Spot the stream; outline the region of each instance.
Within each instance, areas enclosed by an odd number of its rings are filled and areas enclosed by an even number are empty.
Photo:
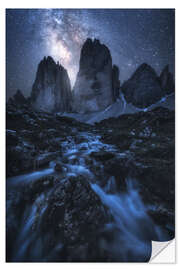
[[[83,175],[87,177],[91,187],[98,196],[102,202],[108,209],[112,216],[112,222],[108,223],[103,230],[110,233],[112,237],[109,241],[104,241],[103,248],[113,254],[114,261],[148,261],[151,255],[151,240],[162,241],[168,241],[168,234],[161,228],[155,224],[148,214],[148,210],[152,206],[144,204],[139,194],[139,188],[136,179],[126,179],[127,185],[127,191],[117,189],[115,180],[113,176],[106,180],[104,185],[100,185],[100,181],[96,181],[96,177],[90,166],[88,166],[86,160],[92,152],[104,151],[113,153],[116,155],[124,155],[127,153],[119,153],[117,149],[112,145],[105,144],[100,141],[100,136],[83,132],[79,134],[80,142],[75,142],[70,136],[67,141],[62,143],[63,157],[59,157],[56,161],[51,162],[47,168],[7,179],[7,193],[15,192],[17,188],[24,187],[29,185],[44,176],[53,175],[58,175],[54,167],[56,162],[60,162],[63,169],[64,180],[71,176]],[[58,250],[61,250],[63,244],[59,240],[59,245],[54,248],[51,253],[47,255],[43,253],[43,242],[39,234],[39,227],[48,203],[47,199],[53,191],[51,187],[45,192],[43,192],[30,204],[25,205],[24,212],[21,219],[20,229],[18,234],[14,239],[12,256],[11,260],[20,262],[23,261],[51,261]],[[11,206],[14,196],[7,196],[7,218],[11,217],[13,208]],[[103,176],[104,167],[101,161],[93,160],[91,166],[98,166]],[[36,219],[36,230],[32,232],[32,227]]]

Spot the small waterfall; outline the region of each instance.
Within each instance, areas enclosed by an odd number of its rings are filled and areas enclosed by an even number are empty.
[[[22,183],[28,183],[32,181],[38,180],[41,177],[49,175],[53,173],[54,169],[52,168],[48,168],[43,170],[42,170],[29,173],[13,177],[9,177],[7,180],[8,186],[15,185]]]
[[[161,241],[169,239],[160,228],[156,226],[147,213],[147,208],[142,201],[137,188],[135,180],[127,179],[127,193],[118,193],[115,179],[112,175],[107,181],[103,181],[106,183],[103,190],[99,185],[91,183],[91,187],[100,198],[103,203],[110,211],[113,221],[104,228],[104,233],[110,236],[111,240],[104,240],[102,248],[111,253],[114,257],[114,261],[130,262],[131,261],[148,261],[151,255],[151,240]],[[42,241],[47,238],[46,243],[50,240],[48,233],[42,237],[39,232],[39,225],[42,220],[42,217],[48,203],[48,197],[51,191],[50,189],[46,194],[41,192],[32,204],[25,205],[25,210],[22,218],[21,225],[14,248],[14,252],[13,261],[38,261],[51,260],[55,255],[62,248],[61,239],[56,246],[53,247],[49,254],[43,254],[44,247]],[[86,176],[87,181],[94,182],[96,177],[90,167],[87,166],[85,160],[92,152],[107,151],[113,152],[119,154],[112,145],[103,144],[100,140],[100,136],[96,136],[86,133],[81,133],[82,141],[76,144],[73,140],[62,143],[62,147],[65,160],[67,160],[64,165],[64,179],[66,179],[71,175],[75,176],[80,175]],[[40,177],[54,173],[55,162],[51,161],[47,169],[37,171],[7,179],[8,186],[13,188],[21,183],[29,183],[38,180]],[[96,166],[103,171],[104,167],[101,162],[93,161]],[[72,159],[75,159],[75,163],[71,163]],[[105,177],[99,180],[106,180]],[[33,229],[35,225],[35,231]]]
[[[36,204],[33,204],[32,207],[28,207],[25,212],[23,219],[21,232],[16,242],[17,250],[15,247],[15,252],[14,256],[13,261],[23,261],[26,256],[28,249],[30,245],[34,239],[34,237],[31,232],[31,230],[35,217],[35,216],[37,209]],[[31,237],[28,236],[32,235],[31,236]]]
[[[107,183],[105,187],[105,192],[108,193],[116,193],[117,192],[117,188],[115,178],[113,175],[112,178],[111,176],[107,182]]]
[[[146,212],[147,210],[141,199],[137,189],[133,183],[135,181],[128,180],[127,183],[128,189],[127,193],[123,193],[109,194],[104,191],[101,187],[96,184],[91,184],[91,186],[96,193],[100,198],[103,203],[108,207],[114,219],[114,223],[108,225],[106,229],[111,235],[114,231],[115,235],[113,241],[106,243],[106,249],[114,253],[115,260],[124,261],[145,261],[149,259],[151,255],[151,240],[162,241],[167,239],[167,235],[157,226],[153,222]],[[112,182],[112,178],[110,182]]]
[[[27,205],[22,219],[21,224],[20,232],[15,244],[14,249],[13,261],[16,262],[29,261],[33,261],[33,262],[37,261],[44,260],[43,253],[43,249],[44,249],[42,241],[42,237],[40,236],[39,227],[40,224],[42,219],[43,214],[45,211],[47,207],[47,203],[46,198],[47,194],[42,193],[41,195],[36,198],[32,205]]]

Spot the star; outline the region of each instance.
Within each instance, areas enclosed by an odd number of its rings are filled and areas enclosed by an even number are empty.
[[[75,82],[79,66],[80,53],[84,42],[88,37],[93,38],[97,38],[109,48],[112,58],[112,63],[117,65],[120,70],[120,78],[121,82],[126,81],[131,76],[138,66],[145,62],[152,66],[159,75],[165,65],[169,64],[170,71],[174,73],[175,39],[175,13],[173,9],[92,9],[7,9],[6,14],[6,47],[7,57],[6,61],[7,65],[7,98],[15,93],[17,89],[21,89],[25,96],[29,96],[36,74],[38,63],[46,56],[51,55],[57,63],[57,61],[66,68],[71,81],[72,89]]]

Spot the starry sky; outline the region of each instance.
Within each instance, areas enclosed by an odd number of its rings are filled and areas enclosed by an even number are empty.
[[[6,80],[7,98],[13,95],[19,88],[26,97],[29,96],[34,82],[38,64],[44,56],[52,56],[55,61],[59,61],[68,71],[72,87],[74,84],[79,66],[80,51],[83,44],[87,37],[97,38],[109,48],[111,52],[113,63],[119,66],[120,72],[120,78],[121,82],[128,79],[140,64],[145,62],[151,65],[156,71],[158,75],[165,65],[169,64],[171,70],[174,74],[174,61],[175,53],[174,49],[175,43],[175,11],[172,9],[6,9]]]

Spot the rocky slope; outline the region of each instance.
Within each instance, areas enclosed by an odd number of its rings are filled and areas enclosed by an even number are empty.
[[[100,128],[103,132],[102,138],[103,142],[110,144],[115,144],[119,151],[123,151],[130,154],[131,158],[115,158],[106,163],[105,166],[106,170],[115,176],[120,186],[123,184],[122,179],[128,176],[132,178],[138,179],[141,186],[141,194],[144,200],[149,202],[159,208],[159,221],[162,222],[167,214],[173,219],[174,213],[174,197],[175,165],[175,125],[174,127],[175,116],[174,111],[169,111],[168,109],[160,107],[148,112],[140,112],[135,114],[123,115],[117,118],[112,118],[104,120],[97,124],[96,123],[96,128]]]
[[[18,107],[14,104],[7,104],[7,111],[7,190],[6,242],[7,254],[7,261],[62,261],[66,262],[75,261],[148,261],[151,255],[151,240],[158,241],[168,241],[174,237],[174,157],[174,112],[164,108],[157,108],[151,111],[123,115],[117,118],[112,118],[102,121],[94,126],[79,122],[71,118],[63,117],[58,114],[35,111],[26,104]]]
[[[151,111],[151,110],[160,106],[172,110],[176,109],[175,108],[175,94],[173,93],[165,96],[155,103],[147,107],[143,108],[139,108],[135,106],[130,103],[127,103],[125,99],[123,94],[121,92],[120,98],[117,99],[112,105],[108,106],[105,110],[97,112],[87,113],[82,114],[78,113],[63,113],[64,117],[65,116],[71,117],[79,121],[86,123],[93,124],[109,118],[116,117],[126,114],[133,114],[142,111]]]
[[[119,81],[119,71],[117,66],[112,67],[112,60],[110,52],[108,48],[104,45],[99,42],[99,40],[95,40],[87,39],[82,48],[80,58],[80,63],[79,70],[73,91],[73,110],[80,113],[97,111],[105,109],[107,107],[115,101],[118,95],[120,82]]]
[[[49,111],[47,112],[56,111],[70,111],[71,109],[72,98],[71,93],[71,87],[69,78],[66,70],[60,65],[55,63],[52,57],[48,56],[43,59],[38,66],[38,69],[36,74],[36,78],[32,88],[31,98],[31,102],[34,109],[38,110]]]

